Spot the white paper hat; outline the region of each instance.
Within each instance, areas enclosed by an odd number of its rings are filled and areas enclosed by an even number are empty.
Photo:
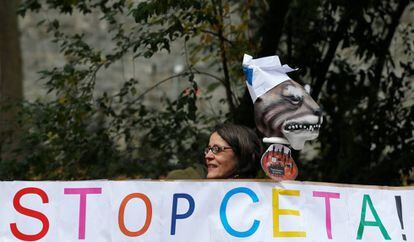
[[[251,97],[254,104],[256,99],[274,87],[285,81],[291,79],[285,73],[297,70],[292,68],[287,65],[281,65],[281,63],[278,56],[272,56],[255,59],[250,55],[244,54],[243,61],[243,70],[245,74],[246,78],[246,83]]]

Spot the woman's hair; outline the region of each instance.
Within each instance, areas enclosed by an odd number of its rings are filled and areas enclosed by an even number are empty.
[[[245,178],[254,178],[257,174],[260,163],[260,161],[262,150],[262,144],[256,133],[248,127],[232,124],[226,123],[224,124],[220,124],[215,127],[212,133],[217,132],[231,147],[236,156],[237,160],[237,168],[234,177]]]

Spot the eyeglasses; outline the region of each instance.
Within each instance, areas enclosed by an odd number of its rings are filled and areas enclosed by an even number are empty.
[[[226,149],[232,149],[231,147],[227,147],[223,146],[214,145],[212,146],[207,146],[204,150],[204,154],[207,155],[209,151],[212,151],[213,154],[217,154],[225,150]]]

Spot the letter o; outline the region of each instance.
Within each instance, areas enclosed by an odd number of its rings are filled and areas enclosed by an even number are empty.
[[[119,226],[122,233],[130,237],[137,237],[145,233],[148,229],[150,225],[152,217],[152,206],[150,200],[145,194],[139,193],[134,193],[127,195],[122,201],[119,209],[118,220]],[[131,231],[127,229],[124,222],[124,218],[125,208],[128,202],[134,198],[138,198],[142,200],[145,204],[146,206],[146,217],[145,222],[142,228],[137,231]]]

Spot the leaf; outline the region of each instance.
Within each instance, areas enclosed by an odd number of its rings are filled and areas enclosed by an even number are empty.
[[[207,93],[210,93],[214,91],[220,86],[221,86],[221,83],[217,82],[214,82],[210,84],[207,86]]]

